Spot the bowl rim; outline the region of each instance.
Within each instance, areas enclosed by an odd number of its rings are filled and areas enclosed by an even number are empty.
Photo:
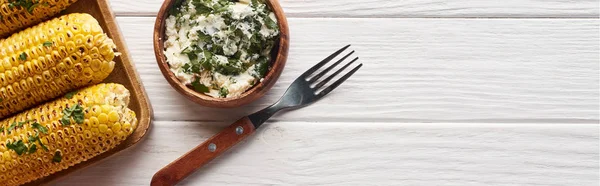
[[[276,57],[271,59],[268,72],[263,79],[239,96],[232,98],[215,98],[203,93],[197,92],[179,81],[170,69],[164,54],[164,49],[165,21],[169,14],[169,10],[178,2],[184,0],[165,0],[162,5],[157,15],[154,27],[153,39],[154,51],[157,63],[161,72],[165,78],[174,89],[187,98],[201,105],[210,107],[227,108],[239,107],[250,103],[265,95],[272,87],[278,79],[282,72],[286,63],[289,49],[289,30],[287,20],[282,8],[277,0],[265,0],[265,1],[277,18],[280,33],[279,40],[274,46],[278,46]]]

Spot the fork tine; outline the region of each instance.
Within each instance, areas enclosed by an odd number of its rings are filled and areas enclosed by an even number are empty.
[[[323,60],[317,64],[312,67],[300,76],[305,78],[307,77],[313,73],[318,69],[320,68],[328,62],[330,61],[346,49],[350,47],[351,46],[350,44],[340,49]]]
[[[338,70],[322,81],[317,84],[314,88],[315,90],[318,89],[327,83],[337,75],[340,73],[353,63],[359,59],[358,56]]]
[[[324,75],[336,66],[342,62],[348,57],[354,53],[354,51],[351,51],[351,52],[343,57],[339,60],[333,64],[329,66],[329,67],[322,71],[318,74],[314,76],[309,80],[307,81],[312,82],[314,82]]]
[[[329,86],[327,87],[317,94],[317,96],[321,97],[327,94],[336,88],[351,76],[359,69],[362,67],[362,63],[360,64],[354,68],[349,72],[339,79]]]

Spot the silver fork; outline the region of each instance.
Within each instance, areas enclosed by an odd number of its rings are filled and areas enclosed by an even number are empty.
[[[267,120],[277,112],[284,109],[297,109],[313,103],[322,98],[340,85],[362,67],[362,63],[356,66],[334,82],[328,86],[325,85],[359,59],[356,57],[342,67],[330,75],[322,79],[327,73],[346,60],[355,52],[353,50],[337,61],[321,71],[315,74],[315,72],[323,67],[337,56],[351,46],[347,45],[332,54],[305,72],[293,82],[280,99],[274,104],[260,111],[240,119],[206,141],[157,172],[153,177],[151,183],[152,186],[168,186],[175,185],[196,170],[248,137]]]

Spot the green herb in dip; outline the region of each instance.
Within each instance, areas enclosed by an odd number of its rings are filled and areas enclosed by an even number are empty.
[[[215,97],[236,97],[250,88],[264,77],[269,67],[270,53],[279,34],[279,30],[276,18],[267,5],[261,0],[242,0],[238,2],[230,0],[184,0],[179,7],[171,10],[171,14],[166,21],[165,54],[171,70],[181,82],[192,87],[197,91]]]

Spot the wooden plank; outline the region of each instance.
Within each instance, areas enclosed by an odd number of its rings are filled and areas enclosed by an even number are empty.
[[[256,135],[189,177],[181,185],[457,185],[470,185],[562,185],[595,186],[599,185],[599,125],[575,124],[461,124],[441,123],[437,124],[411,123],[399,125],[391,123],[356,123],[282,122],[270,122],[257,131]],[[98,165],[72,175],[58,185],[100,185],[123,186],[148,185],[153,173],[212,135],[227,124],[223,122],[175,122],[157,121],[146,139],[136,147]]]
[[[588,0],[565,1],[559,0],[506,0],[502,1],[488,0],[473,1],[469,0],[373,0],[367,1],[363,0],[281,0],[280,2],[289,17],[408,17],[412,18],[433,17],[594,17],[598,18],[599,12],[598,1]],[[162,4],[163,0],[111,0],[112,6],[117,15],[122,15],[155,16]]]
[[[279,115],[274,118],[289,121],[350,121],[441,122],[575,122],[598,123],[599,113],[599,30],[600,26],[598,20],[580,19],[369,19],[333,19],[295,18],[289,19],[291,32],[291,46],[287,65],[279,81],[266,97],[248,106],[236,109],[214,109],[196,105],[181,96],[169,86],[157,67],[152,48],[153,17],[118,17],[118,21],[155,110],[156,120],[233,120],[264,107],[278,99],[292,81],[306,69],[345,44],[351,43],[364,66],[357,74],[331,94],[315,104],[306,108]]]

